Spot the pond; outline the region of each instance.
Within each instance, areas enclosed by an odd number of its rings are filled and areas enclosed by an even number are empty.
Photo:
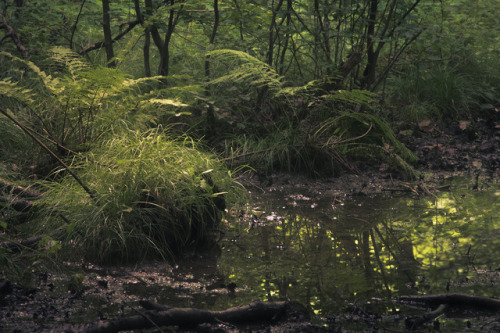
[[[256,300],[273,301],[288,299],[298,301],[309,309],[315,322],[323,326],[334,325],[345,330],[358,331],[372,327],[376,320],[379,327],[399,331],[405,328],[401,314],[423,313],[422,309],[414,309],[391,301],[398,296],[446,293],[464,293],[478,296],[499,297],[500,288],[500,185],[484,184],[473,190],[474,182],[466,178],[453,178],[440,184],[440,191],[419,195],[408,186],[373,195],[364,195],[361,191],[349,196],[330,189],[328,184],[319,187],[303,184],[252,191],[247,209],[232,212],[217,248],[173,265],[150,264],[131,267],[101,268],[87,264],[83,284],[86,288],[82,294],[61,299],[61,293],[67,293],[66,278],[53,274],[47,283],[38,287],[38,297],[50,308],[63,306],[67,311],[54,311],[55,316],[43,315],[55,323],[71,318],[71,322],[85,322],[135,313],[139,300],[145,299],[176,307],[192,307],[215,310],[246,304]],[[499,319],[471,320],[475,313],[455,318],[440,318],[441,331],[478,331],[500,329]],[[25,309],[11,313],[18,320],[31,321],[40,310],[34,307],[31,312]],[[371,316],[373,320],[368,324],[365,319]]]
[[[355,304],[371,303],[378,313],[390,313],[398,310],[396,305],[387,301],[396,296],[458,292],[491,297],[500,295],[500,187],[491,185],[487,189],[471,190],[467,179],[459,178],[443,183],[441,188],[450,189],[422,197],[405,194],[343,196],[339,198],[332,193],[310,190],[305,185],[287,193],[278,190],[253,196],[254,211],[251,219],[232,226],[222,245],[223,250],[218,263],[220,273],[236,285],[235,300],[228,298],[219,299],[216,304],[222,307],[252,300],[274,300],[288,298],[302,302],[320,318],[327,319]]]
[[[168,286],[132,288],[141,284],[132,283],[126,292],[154,296],[164,304],[215,309],[223,309],[257,300],[273,301],[287,299],[297,300],[309,308],[316,320],[325,325],[334,320],[339,321],[338,314],[350,309],[354,312],[358,304],[368,311],[386,316],[399,313],[401,307],[389,300],[401,295],[448,293],[463,293],[489,297],[500,296],[500,185],[488,185],[475,191],[467,178],[456,178],[443,182],[440,190],[424,196],[388,189],[387,194],[367,195],[340,195],[332,191],[316,189],[305,184],[289,187],[284,190],[277,187],[265,192],[250,193],[252,206],[245,212],[234,212],[234,218],[220,243],[220,253],[179,265],[172,271],[173,279]],[[459,329],[471,324],[466,319],[448,321],[447,326]],[[348,320],[341,326],[361,330],[364,323],[356,323],[352,316],[347,316]]]

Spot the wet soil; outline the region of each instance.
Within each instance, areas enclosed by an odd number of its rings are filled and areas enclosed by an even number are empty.
[[[143,311],[138,304],[141,299],[148,299],[155,302],[182,307],[213,308],[217,300],[224,299],[228,302],[217,303],[220,310],[221,304],[230,305],[236,291],[246,287],[229,284],[217,271],[217,253],[197,254],[176,264],[152,263],[142,264],[132,267],[98,267],[87,263],[78,268],[73,264],[67,264],[67,271],[58,273],[32,272],[37,278],[26,287],[0,279],[0,332],[28,332],[61,331],[68,328],[67,324],[97,321],[119,316],[134,315]],[[456,175],[467,175],[471,177],[470,190],[480,190],[500,181],[500,120],[487,123],[468,124],[457,124],[444,130],[430,124],[422,124],[418,128],[401,130],[397,136],[421,159],[416,166],[421,175],[421,180],[406,180],[382,163],[378,166],[363,166],[357,174],[344,174],[339,177],[313,180],[305,176],[284,174],[260,175],[248,173],[242,181],[251,191],[264,192],[297,188],[309,188],[318,193],[327,193],[331,196],[362,196],[380,193],[392,193],[407,192],[422,196],[431,195],[437,191],[446,190],[445,180]],[[322,318],[322,322],[313,323],[304,318],[252,326],[232,327],[223,323],[201,326],[187,330],[172,327],[163,331],[232,332],[244,331],[263,332],[325,332],[356,331],[355,326],[357,322],[363,323],[363,329],[370,326],[374,332],[380,329],[381,317],[366,306],[353,304],[337,316]],[[496,313],[485,317],[485,331],[500,332],[500,319]],[[345,330],[334,323],[340,318],[353,322],[353,329]],[[408,315],[396,312],[391,317],[383,320],[403,321]],[[489,271],[493,279],[495,284],[499,282],[498,271]],[[434,321],[434,330],[439,331],[439,321]],[[150,288],[156,284],[160,289]]]

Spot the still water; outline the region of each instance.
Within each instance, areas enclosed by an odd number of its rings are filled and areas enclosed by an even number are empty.
[[[410,295],[444,293],[463,293],[491,297],[500,295],[500,185],[486,185],[474,191],[468,179],[452,179],[443,184],[442,190],[424,195],[394,191],[372,196],[340,196],[305,186],[283,191],[277,188],[273,191],[251,193],[251,204],[244,214],[236,210],[220,243],[220,251],[213,255],[208,255],[194,262],[181,264],[171,271],[170,282],[156,284],[155,288],[137,289],[140,284],[130,284],[125,292],[145,296],[154,295],[159,302],[172,305],[219,309],[246,304],[255,300],[296,300],[307,306],[317,319],[326,322],[352,305],[371,306],[374,311],[385,315],[399,311],[399,304],[389,301],[400,295]]]

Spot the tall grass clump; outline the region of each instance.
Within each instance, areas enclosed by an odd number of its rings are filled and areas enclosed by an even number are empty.
[[[68,177],[47,192],[45,201],[53,208],[47,223],[52,228],[62,228],[67,230],[67,239],[64,246],[70,251],[72,257],[80,257],[97,262],[105,263],[122,262],[159,257],[164,259],[193,248],[207,240],[220,221],[220,213],[225,209],[225,199],[233,184],[229,172],[210,155],[197,150],[193,142],[187,138],[184,142],[174,141],[157,129],[145,134],[130,132],[125,135],[114,135],[112,139],[102,144],[82,161],[75,165],[81,178],[94,193],[95,201],[72,179]],[[70,224],[56,223],[60,214],[65,215]]]

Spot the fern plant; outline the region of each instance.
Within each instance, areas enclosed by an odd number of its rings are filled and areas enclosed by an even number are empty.
[[[279,168],[291,171],[299,169],[310,170],[320,166],[325,167],[325,159],[341,165],[346,165],[345,156],[356,157],[356,151],[365,149],[381,153],[367,155],[373,160],[384,159],[406,174],[415,175],[409,164],[416,160],[416,156],[397,140],[389,125],[377,116],[355,111],[362,105],[367,105],[376,98],[375,94],[369,91],[357,89],[325,91],[321,89],[322,80],[309,82],[301,86],[292,86],[270,66],[244,52],[231,50],[216,50],[208,53],[215,59],[228,64],[229,72],[210,81],[210,85],[219,86],[219,92],[234,84],[241,85],[242,90],[252,87],[257,91],[268,93],[269,105],[273,104],[275,109],[270,111],[269,129],[262,131],[265,124],[262,120],[246,133],[249,142],[253,142],[253,149],[239,139],[231,141],[238,146],[226,149],[233,151],[240,151],[241,155],[267,169]],[[256,111],[247,118],[254,122],[267,111],[261,111],[256,117]],[[259,156],[249,158],[251,149]],[[259,135],[255,127],[260,127],[263,134]],[[247,101],[235,101],[242,104]],[[257,99],[259,94],[254,94]]]
[[[160,83],[161,77],[134,79],[129,78],[120,70],[91,66],[75,53],[62,47],[53,47],[48,53],[48,57],[44,65],[49,74],[33,63],[2,52],[2,54],[9,57],[15,65],[19,65],[29,69],[34,74],[15,83],[8,79],[3,79],[0,84],[0,95],[14,100],[29,108],[29,112],[24,113],[25,120],[33,125],[37,131],[45,133],[53,142],[76,149],[81,149],[102,137],[106,137],[109,128],[118,126],[129,127],[133,125],[145,129],[149,123],[154,123],[159,112],[175,114],[188,104],[174,98],[164,98],[172,92],[161,90],[151,93]],[[30,90],[20,88],[21,84],[29,86]]]

